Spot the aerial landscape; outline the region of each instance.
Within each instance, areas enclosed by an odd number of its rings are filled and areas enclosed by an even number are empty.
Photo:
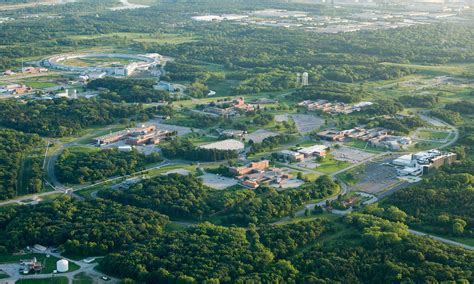
[[[0,0],[0,280],[1,284],[171,283],[474,283],[474,0],[36,0]]]

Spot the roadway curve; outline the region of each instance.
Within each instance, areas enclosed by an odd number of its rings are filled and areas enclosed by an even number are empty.
[[[419,236],[423,236],[428,237],[433,239],[447,244],[461,247],[468,250],[474,251],[474,247],[461,243],[444,238],[435,236],[422,232],[410,229],[408,229],[408,230],[411,234]]]

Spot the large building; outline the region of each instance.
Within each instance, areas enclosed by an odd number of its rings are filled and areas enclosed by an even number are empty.
[[[297,152],[304,155],[304,157],[311,157],[315,156],[320,157],[325,157],[327,153],[328,147],[324,145],[315,145],[308,147],[297,150],[299,151]]]
[[[288,160],[292,162],[300,162],[304,160],[305,158],[304,154],[293,151],[288,150],[284,150],[280,152],[279,151],[278,156],[286,160]]]
[[[160,63],[161,56],[157,54],[139,55],[135,54],[103,53],[92,53],[88,54],[72,54],[58,55],[42,61],[43,65],[52,69],[67,71],[72,72],[77,72],[85,74],[100,73],[104,72],[108,75],[115,76],[129,76],[138,70],[145,70],[155,66]],[[134,60],[134,62],[113,66],[81,66],[69,65],[63,62],[69,60],[82,59],[84,58],[116,58]]]
[[[438,150],[430,150],[428,151],[420,152],[413,154],[409,154],[401,156],[393,160],[392,164],[398,167],[397,172],[399,175],[404,176],[409,175],[413,176],[417,176],[422,174],[427,173],[432,170],[440,168],[442,166],[451,164],[457,159],[457,155],[455,153],[447,152],[441,152]]]
[[[253,172],[263,171],[269,167],[269,161],[267,160],[263,160],[258,162],[253,162],[245,166],[239,167],[230,167],[229,169],[230,173],[235,174],[233,175],[239,176],[246,175]]]
[[[224,140],[204,145],[200,146],[199,147],[199,148],[208,149],[222,150],[239,151],[243,151],[245,147],[244,143],[240,141],[232,139],[226,139],[228,140]]]
[[[126,143],[130,145],[158,144],[164,138],[169,137],[173,134],[169,131],[165,130],[157,130],[155,125],[149,126],[143,126],[135,128],[130,128],[120,131],[101,136],[94,139],[96,145],[101,146],[111,144],[122,140],[126,140]]]

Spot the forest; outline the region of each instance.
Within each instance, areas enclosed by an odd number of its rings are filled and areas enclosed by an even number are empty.
[[[106,78],[94,80],[88,83],[87,87],[94,90],[106,89],[106,91],[101,92],[100,96],[105,99],[115,102],[120,102],[124,101],[130,103],[145,103],[158,102],[167,100],[171,100],[169,93],[164,91],[154,90],[153,86],[157,83],[153,80],[124,79],[120,79],[111,77],[106,77]]]
[[[457,165],[444,169],[432,176],[415,185],[397,192],[387,200],[387,206],[392,205],[397,207],[408,214],[407,223],[411,226],[442,235],[455,236],[460,236],[474,238],[474,175],[464,168],[469,168],[471,163],[459,162]]]
[[[320,176],[313,182],[305,184],[298,188],[285,190],[280,192],[275,189],[262,186],[255,190],[255,194],[247,197],[245,200],[234,205],[220,215],[222,224],[233,224],[246,226],[250,223],[257,224],[262,224],[269,223],[276,218],[281,218],[286,216],[290,216],[300,207],[305,203],[309,201],[323,198],[334,194],[340,190],[339,185],[332,180],[329,176]]]
[[[23,166],[23,163],[33,148],[41,146],[42,140],[38,135],[25,134],[17,131],[5,129],[0,129],[0,200],[16,197],[21,190],[19,187],[19,179],[23,179],[24,177],[20,175],[20,170]],[[42,171],[36,161],[33,161],[34,165],[30,168],[29,177],[25,182],[29,183],[24,187],[27,187],[29,193],[39,192],[42,188]]]
[[[122,204],[151,209],[175,218],[200,218],[207,215],[211,212],[211,208],[207,202],[211,193],[211,189],[203,185],[201,180],[191,175],[168,174],[163,176],[158,176],[144,181],[135,185],[124,191],[110,190],[101,191],[99,194],[102,198],[113,200]]]
[[[162,148],[162,152],[165,157],[175,159],[184,159],[194,161],[217,161],[234,159],[238,157],[238,151],[230,150],[207,149],[194,146],[191,141],[184,138],[178,138],[167,144],[163,144]]]
[[[311,85],[298,90],[288,97],[295,101],[312,100],[323,100],[336,101],[348,103],[354,103],[360,101],[363,97],[367,95],[367,91],[362,89],[347,85],[330,82],[322,82]]]
[[[73,151],[66,149],[60,155],[55,166],[55,171],[58,178],[61,182],[77,184],[81,184],[85,182],[92,182],[101,180],[115,176],[121,176],[133,173],[145,169],[145,166],[153,163],[157,163],[161,161],[160,157],[156,152],[149,155],[140,154],[136,149],[129,152],[122,152],[115,148],[89,152]]]
[[[121,205],[110,201],[99,200],[89,201],[78,201],[66,196],[50,202],[40,204],[36,206],[14,207],[0,207],[0,250],[4,252],[19,249],[39,243],[45,246],[61,246],[67,253],[85,256],[105,254],[135,243],[142,242],[162,234],[163,228],[168,222],[168,217],[150,210]]]
[[[110,254],[101,262],[101,268],[111,274],[134,279],[148,283],[158,280],[164,283],[267,283],[272,282],[307,283],[382,283],[456,281],[463,283],[468,283],[473,280],[474,253],[458,248],[453,248],[429,239],[409,235],[405,225],[373,216],[361,214],[353,214],[344,219],[346,229],[342,229],[340,223],[329,224],[325,221],[318,219],[312,221],[258,228],[253,225],[249,226],[247,232],[242,228],[227,228],[205,223],[190,228],[182,232],[173,232],[151,240],[145,244],[135,246],[130,249]],[[339,236],[321,243],[327,230],[339,232]]]
[[[47,100],[40,100],[30,101],[24,104],[16,100],[0,100],[0,111],[2,115],[0,118],[0,126],[13,129],[27,133],[35,133],[42,136],[57,137],[71,136],[86,128],[92,126],[107,125],[122,119],[133,117],[143,120],[147,120],[152,114],[143,109],[141,105],[118,104],[112,103],[108,100],[96,99],[81,99],[74,100],[61,99]]]

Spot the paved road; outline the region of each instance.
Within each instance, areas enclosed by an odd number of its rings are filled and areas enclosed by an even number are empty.
[[[435,236],[423,232],[415,231],[417,230],[408,229],[408,231],[412,234],[420,236],[426,236],[438,241],[451,245],[458,246],[466,249],[474,251],[474,247],[454,241],[447,239]]]
[[[97,263],[87,263],[83,261],[75,261],[71,259],[64,257],[57,253],[53,253],[51,250],[47,250],[45,253],[53,256],[58,258],[67,259],[70,263],[74,263],[80,267],[79,269],[71,272],[61,273],[56,276],[68,277],[69,283],[73,282],[74,275],[84,272],[94,279],[95,283],[120,283],[120,280],[115,278],[110,277],[111,281],[104,281],[99,278],[105,275],[99,272],[94,269]],[[11,277],[0,280],[0,284],[12,284],[21,279],[49,279],[54,276],[51,274],[45,274],[23,275],[19,275],[18,270],[19,266],[15,264],[9,264],[7,265],[11,267],[13,265],[14,273],[12,273],[12,269],[9,268],[10,276]],[[0,264],[0,268],[3,266]]]

